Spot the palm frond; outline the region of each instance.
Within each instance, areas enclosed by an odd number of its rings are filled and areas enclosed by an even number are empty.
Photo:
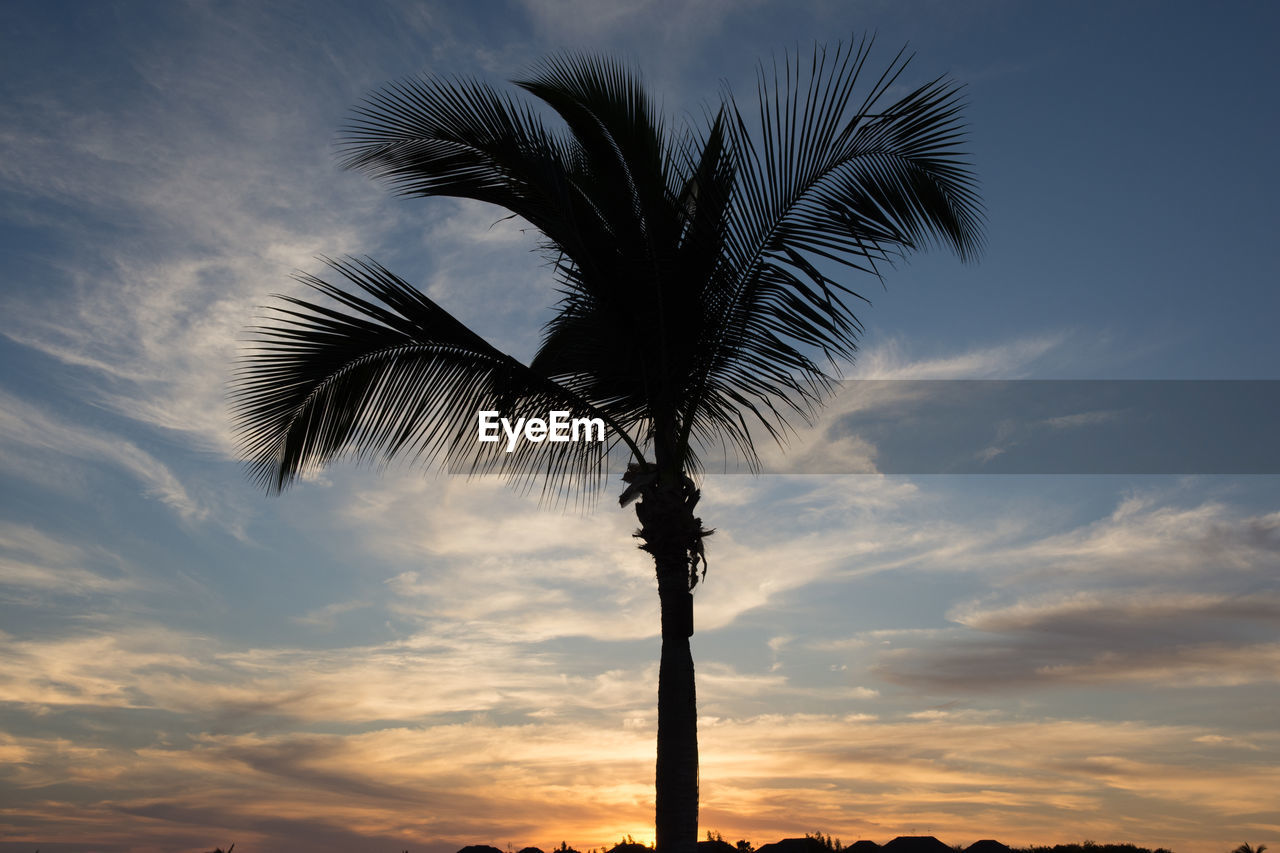
[[[638,241],[631,247],[614,245],[611,250],[643,256],[647,245],[670,243],[671,207],[674,200],[668,153],[671,149],[660,116],[655,112],[637,72],[612,59],[604,56],[563,54],[545,59],[528,78],[515,81],[518,86],[539,98],[557,112],[570,132],[574,183],[595,211],[601,224],[610,229],[615,241]]]
[[[347,453],[360,460],[397,458],[442,462],[458,471],[501,474],[527,485],[541,480],[545,496],[571,492],[589,495],[601,485],[611,443],[631,441],[618,431],[610,415],[497,350],[409,284],[371,260],[325,260],[356,292],[303,273],[298,278],[337,305],[286,297],[272,310],[273,322],[254,330],[254,346],[243,355],[231,395],[239,437],[252,477],[268,490],[281,491],[294,479]],[[508,454],[503,442],[479,442],[477,414],[485,409],[509,418],[544,417],[551,410],[569,411],[572,417],[601,417],[612,431],[608,442],[521,442]]]
[[[698,431],[728,429],[727,401],[754,400],[753,413],[775,439],[786,433],[792,415],[808,421],[831,388],[841,362],[853,359],[862,327],[852,303],[866,298],[834,276],[833,266],[880,275],[881,263],[934,242],[951,249],[963,260],[975,258],[982,248],[983,213],[974,178],[963,153],[960,87],[941,77],[888,104],[883,103],[910,60],[901,51],[859,98],[858,93],[872,47],[870,38],[829,51],[818,45],[807,63],[790,55],[759,74],[756,123],[749,122],[732,96],[725,96],[736,176],[726,233],[725,273],[717,277],[712,314],[720,319],[703,383],[689,398],[684,423],[691,440],[699,440]]]
[[[524,214],[523,208],[537,201],[539,179],[548,167],[554,168],[558,153],[537,117],[480,81],[425,76],[388,84],[383,90],[369,94],[337,137],[343,168],[354,169],[388,182],[398,194],[409,196],[452,196],[491,202]]]

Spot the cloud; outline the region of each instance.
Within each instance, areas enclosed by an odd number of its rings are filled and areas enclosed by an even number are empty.
[[[985,838],[995,826],[1006,843],[1031,842],[1046,828],[1067,819],[1087,836],[1142,837],[1146,843],[1181,841],[1184,847],[1202,837],[1207,825],[1246,824],[1264,808],[1260,794],[1236,783],[1235,771],[1260,781],[1273,773],[1259,763],[1235,764],[1237,755],[1224,745],[1204,744],[1213,752],[1188,751],[1183,744],[1206,732],[1187,727],[1057,720],[942,713],[902,720],[850,721],[815,714],[733,720],[703,728],[705,803],[706,820],[736,821],[749,814],[765,825],[783,823],[796,785],[806,790],[805,818],[839,830],[847,844],[852,836],[885,840],[911,824],[950,840]],[[1209,777],[1229,786],[1203,800],[1189,793]],[[1108,808],[1116,788],[1132,796],[1123,810]]]
[[[1194,506],[1180,506],[1171,502],[1161,504],[1157,492],[1125,496],[1108,517],[1057,535],[1046,536],[1025,545],[1005,550],[996,557],[1006,566],[1025,565],[1024,577],[1046,572],[1105,573],[1113,576],[1195,576],[1227,572],[1254,573],[1274,566],[1280,551],[1280,511],[1242,516],[1239,509],[1221,501],[1209,500]]]
[[[425,478],[405,474],[384,477],[373,487],[356,490],[342,514],[368,549],[389,562],[395,613],[433,625],[466,625],[468,631],[524,642],[541,642],[557,637],[581,636],[610,642],[656,637],[659,625],[652,559],[638,549],[632,535],[637,525],[633,512],[604,501],[589,516],[572,515],[539,507],[532,497],[519,495],[495,479]],[[883,550],[902,546],[903,522],[875,526],[874,534],[853,527],[851,521],[891,511],[914,498],[914,485],[882,479],[808,482],[802,486],[787,478],[708,477],[698,512],[717,532],[707,541],[709,568],[706,583],[696,588],[698,632],[728,628],[744,613],[765,606],[818,580],[847,574],[856,560],[859,570],[874,570]],[[953,531],[938,529],[938,544]]]
[[[1168,591],[1155,586],[1126,590],[1109,589],[1105,592],[1094,590],[1023,600],[1005,607],[984,608],[979,605],[969,605],[954,609],[949,615],[951,620],[982,632],[1036,631],[1063,637],[1093,637],[1100,631],[1114,632],[1122,629],[1135,634],[1150,634],[1160,627],[1198,618],[1239,625],[1243,619],[1263,626],[1280,622],[1280,595],[1270,592],[1231,595]],[[1190,627],[1201,627],[1197,622]]]
[[[1109,682],[1140,683],[1144,682],[1167,687],[1227,687],[1251,684],[1280,684],[1280,643],[1262,643],[1235,647],[1224,643],[1203,643],[1173,649],[1155,649],[1138,652],[1105,652],[1085,662],[1048,664],[1039,670],[1046,680],[1067,683],[1099,684]]]
[[[179,743],[160,738],[128,748],[113,745],[89,747],[37,736],[0,735],[0,751],[13,771],[1,784],[20,805],[32,838],[74,816],[76,831],[118,841],[118,814],[163,818],[129,827],[134,831],[232,831],[266,848],[315,837],[317,850],[338,850],[362,837],[366,846],[388,839],[441,853],[474,842],[556,845],[562,838],[579,849],[613,844],[624,831],[651,841],[653,730],[628,724],[627,718],[506,722],[478,715],[458,722],[419,726],[392,725],[359,732],[199,733]],[[1067,821],[1086,837],[1141,838],[1144,843],[1208,852],[1223,837],[1256,835],[1265,824],[1270,794],[1280,777],[1265,757],[1279,746],[1273,732],[1251,732],[1244,736],[1263,750],[1259,757],[1213,727],[1027,718],[997,712],[943,711],[894,717],[814,713],[705,717],[700,724],[702,825],[757,843],[799,833],[796,814],[849,842],[863,836],[883,842],[911,826],[960,843],[989,835],[993,825],[1007,844],[1032,844]],[[81,803],[82,791],[108,780],[116,793]],[[54,779],[77,779],[79,786],[45,787]]]
[[[855,473],[878,474],[879,448],[866,438],[841,427],[850,417],[906,409],[925,400],[931,390],[925,384],[915,385],[908,381],[863,382],[858,380],[926,380],[1011,379],[1028,375],[1038,361],[1061,349],[1069,337],[1064,333],[1034,336],[936,358],[914,358],[903,343],[895,339],[862,350],[847,376],[852,381],[839,388],[824,404],[812,427],[799,423],[782,448],[770,442],[759,447],[763,470],[775,473],[804,474]]]
[[[1035,380],[853,380],[842,385],[828,402],[828,415],[813,433],[797,437],[803,451],[778,460],[771,451],[768,470],[796,473],[989,474],[1235,473],[1276,471],[1280,461],[1266,426],[1280,411],[1268,412],[1258,399],[1271,399],[1280,383],[1130,382]],[[985,465],[998,456],[999,464]]]
[[[1097,411],[1084,412],[1047,419],[1042,423],[1054,429],[1074,429],[1113,421],[1120,417],[1122,413],[1115,411],[1101,410]]]
[[[307,839],[309,849],[326,851],[378,849],[393,844],[443,853],[477,841],[500,843],[516,840],[550,849],[564,837],[601,846],[615,842],[614,832],[651,832],[651,805],[644,804],[652,770],[652,733],[616,728],[605,740],[594,727],[549,722],[531,726],[500,726],[481,720],[426,728],[388,728],[362,734],[204,735],[182,750],[157,744],[140,748],[132,758],[123,750],[98,750],[93,764],[114,769],[121,798],[90,804],[45,799],[39,808],[24,809],[26,821],[48,831],[75,814],[76,830],[91,835],[120,823],[119,814],[158,819],[131,823],[142,836],[128,839],[137,845],[158,829],[165,837],[177,830],[232,833],[265,849],[289,847]],[[35,765],[57,773],[76,757],[35,739],[10,739],[8,747]],[[21,787],[40,783],[23,762],[18,781]],[[124,841],[115,832],[107,839]]]
[[[336,602],[313,610],[300,616],[292,617],[295,623],[328,630],[332,630],[336,623],[337,617],[343,614],[371,606],[368,602],[352,601],[350,602]]]
[[[750,7],[760,5],[757,1],[744,4],[715,0],[691,5],[667,0],[643,0],[633,3],[622,0],[594,3],[583,0],[522,0],[521,4],[531,19],[535,30],[564,42],[596,45],[625,36],[633,43],[657,37],[673,57],[681,53],[680,47],[699,41],[720,28],[729,17],[735,14],[750,14]]]
[[[291,269],[312,265],[314,255],[374,248],[370,233],[391,228],[395,219],[376,203],[380,191],[353,178],[338,180],[328,148],[334,103],[344,103],[330,69],[307,72],[280,61],[280,46],[248,26],[229,42],[218,37],[247,23],[213,16],[197,27],[191,19],[172,21],[169,43],[149,45],[157,20],[127,33],[98,74],[55,88],[38,85],[19,102],[0,105],[16,130],[6,138],[2,184],[10,194],[31,199],[30,209],[49,212],[41,230],[54,249],[34,256],[35,270],[13,282],[4,299],[6,336],[67,364],[90,370],[95,400],[144,423],[181,431],[198,444],[226,452],[232,447],[224,394],[239,336],[269,292],[286,288]]]
[[[1063,331],[1026,337],[1005,343],[979,347],[951,355],[931,358],[913,357],[904,343],[896,339],[862,349],[850,375],[850,379],[913,380],[988,379],[1014,379],[1029,376],[1036,364],[1048,355],[1059,351],[1068,341],[1069,335]]]
[[[33,461],[31,457],[55,457],[54,468],[60,464],[56,457],[68,457],[107,464],[124,471],[144,486],[147,494],[161,501],[187,521],[201,521],[209,517],[209,509],[191,495],[175,474],[164,464],[131,441],[102,430],[93,430],[61,420],[36,406],[0,389],[0,462],[11,470],[40,484],[45,485],[42,465]]]
[[[214,638],[153,625],[106,625],[98,631],[35,639],[0,634],[0,701],[44,712],[82,710],[101,713],[113,710],[150,711],[200,720],[224,730],[244,731],[286,720],[360,726],[386,720],[425,721],[451,716],[500,712],[505,715],[582,716],[617,713],[632,716],[651,705],[658,676],[650,654],[639,665],[616,664],[613,653],[595,654],[581,649],[568,653],[468,632],[464,624],[379,644],[320,649],[282,647],[238,649]]]
[[[1273,582],[1280,548],[1280,518],[1264,504],[1261,512],[1223,501],[1222,492],[1182,482],[1117,495],[1113,509],[1098,519],[1066,524],[1060,509],[1045,512],[1019,490],[990,503],[978,503],[969,491],[938,490],[917,482],[897,494],[882,484],[902,483],[894,478],[796,479],[789,495],[778,487],[786,479],[752,481],[759,513],[731,515],[719,556],[736,576],[699,602],[700,629],[722,598],[732,615],[718,626],[755,624],[740,617],[755,607],[774,615],[769,636],[787,638],[773,649],[775,673],[802,661],[849,668],[848,683],[878,689],[890,684],[930,693],[989,696],[1012,690],[1036,691],[1065,686],[1131,691],[1255,686],[1263,690],[1280,682],[1274,638],[1280,619],[1280,591]],[[898,630],[846,633],[849,609],[874,623],[902,625]],[[838,494],[860,483],[881,500],[860,506],[852,496],[840,507]],[[880,610],[897,615],[883,623]]]
[[[975,840],[999,825],[1006,843],[1036,843],[1068,822],[1090,835],[1208,851],[1226,834],[1258,834],[1275,781],[1273,733],[1228,726],[1057,720],[983,706],[982,689],[1124,683],[1165,690],[1180,679],[1203,686],[1275,682],[1277,598],[1266,586],[1251,592],[1198,586],[1195,572],[1153,578],[1142,548],[1113,549],[1112,586],[1093,586],[1097,571],[1057,572],[1060,585],[1031,597],[998,583],[1004,571],[1032,572],[1026,549],[1046,539],[1063,565],[1117,528],[1180,523],[1185,538],[1215,542],[1238,563],[1237,577],[1256,577],[1271,544],[1270,519],[1207,501],[1178,508],[1175,490],[1132,494],[1101,520],[1055,536],[1022,529],[1030,544],[970,528],[962,512],[932,531],[914,531],[909,515],[882,527],[877,520],[929,508],[939,498],[901,481],[723,477],[708,481],[705,505],[727,521],[699,607],[699,637],[715,633],[716,600],[725,599],[726,629],[751,607],[800,603],[804,587],[907,561],[920,573],[965,571],[992,583],[981,595],[950,607],[950,629],[896,631],[888,653],[869,632],[844,645],[852,671],[806,679],[792,664],[814,650],[793,622],[774,646],[783,668],[753,672],[711,656],[699,661],[704,826],[759,842],[797,833],[796,813],[842,839],[886,839],[913,825],[955,841]],[[583,615],[572,589],[598,581],[582,601],[599,601],[612,584],[617,601],[654,604],[648,566],[627,540],[631,515],[605,506],[587,518],[548,513],[496,483],[391,477],[352,496],[347,508],[390,562],[391,583],[417,630],[397,641],[331,649],[231,648],[223,641],[175,632],[121,632],[43,642],[5,640],[2,697],[38,723],[84,714],[173,714],[152,746],[95,753],[88,766],[108,779],[113,812],[161,817],[182,828],[233,827],[263,844],[328,828],[421,846],[491,841],[545,844],[550,831],[581,847],[612,844],[617,832],[643,833],[651,816],[655,612],[610,637],[607,616]],[[1,745],[20,759],[20,790],[38,790],[37,766],[54,775],[87,741],[75,737],[63,758],[48,738],[16,737]],[[538,592],[557,617],[526,632],[508,613],[508,596]],[[22,812],[50,826],[72,812],[105,827],[107,814],[56,798]],[[980,697],[963,707],[938,705],[894,685]],[[500,534],[517,548],[507,562],[482,522],[488,512],[510,524]],[[595,559],[611,553],[636,559],[635,572]],[[570,653],[555,638],[581,636]]]
[[[51,593],[81,595],[124,592],[139,587],[138,579],[119,572],[119,560],[98,547],[88,550],[51,537],[31,526],[0,521],[0,585],[46,594]],[[115,563],[117,571],[107,573],[88,569],[89,564]]]
[[[948,616],[967,630],[950,630],[937,642],[886,651],[879,655],[875,673],[891,682],[932,691],[968,693],[1062,685],[1095,686],[1113,684],[1174,689],[1213,688],[1280,683],[1280,645],[1273,642],[1280,615],[1280,596],[1271,591],[1237,594],[1194,593],[1149,586],[1129,589],[1088,590],[1023,599],[1002,607],[971,603],[954,609]]]

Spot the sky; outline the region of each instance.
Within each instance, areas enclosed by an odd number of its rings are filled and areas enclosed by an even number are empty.
[[[698,124],[724,89],[750,100],[758,61],[871,32],[881,68],[907,43],[916,53],[903,85],[946,73],[966,84],[968,146],[988,213],[986,250],[977,264],[926,252],[859,286],[872,298],[851,379],[1034,380],[1278,380],[1276,216],[1280,9],[1270,3],[852,2],[613,2],[9,2],[0,14],[0,851],[317,851],[451,853],[466,844],[609,847],[626,834],[651,843],[659,616],[653,569],[631,537],[636,520],[607,495],[590,511],[547,507],[499,482],[395,464],[384,470],[339,463],[275,498],[256,489],[239,461],[225,395],[236,354],[272,294],[302,293],[291,272],[322,272],[317,255],[370,254],[507,351],[528,358],[556,297],[530,231],[477,203],[400,199],[336,164],[334,134],[364,94],[416,73],[473,75],[501,86],[556,50],[599,51],[634,62],[672,120]],[[787,449],[766,448],[766,475],[709,474],[701,481],[710,570],[695,594],[702,828],[759,844],[816,830],[850,841],[928,833],[954,845],[992,836],[1010,845],[1095,840],[1221,853],[1243,842],[1280,846],[1280,637],[1280,486],[1275,467],[1196,468],[1167,453],[1156,469],[1064,473],[1043,462],[1008,473],[886,466],[896,414],[865,398],[837,396],[826,418]],[[978,451],[996,459],[1036,425],[1004,423]],[[1073,428],[1119,411],[1082,405],[1039,421]]]

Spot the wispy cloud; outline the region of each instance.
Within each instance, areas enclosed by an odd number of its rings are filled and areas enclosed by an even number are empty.
[[[1030,574],[1065,571],[1130,577],[1155,576],[1209,576],[1222,572],[1254,573],[1274,566],[1280,550],[1280,512],[1246,513],[1223,501],[1209,500],[1191,505],[1179,505],[1176,493],[1155,490],[1125,495],[1107,517],[1064,533],[1046,536],[1000,555],[1006,565],[1022,564]]]
[[[139,580],[122,571],[118,559],[96,548],[96,553],[52,537],[29,525],[0,522],[0,585],[49,593],[84,595],[106,592],[122,592],[138,586]],[[105,563],[112,564],[113,571],[96,571],[88,567]]]
[[[186,520],[201,521],[209,516],[209,510],[192,496],[169,467],[130,441],[106,431],[91,429],[67,422],[0,389],[0,455],[0,462],[14,472],[43,483],[40,465],[32,463],[31,454],[67,457],[108,464],[127,473],[143,485],[147,493],[168,506]]]
[[[293,621],[298,624],[324,629],[332,629],[336,623],[337,618],[343,614],[362,609],[370,606],[368,602],[356,601],[336,602],[308,612],[300,616],[293,617]]]
[[[409,474],[383,478],[374,488],[357,490],[344,513],[370,549],[403,569],[388,582],[396,594],[395,612],[432,623],[467,624],[470,629],[533,642],[569,635],[621,641],[656,636],[659,626],[652,559],[638,549],[632,536],[637,524],[633,512],[606,501],[587,517],[548,510],[493,479],[423,478]],[[707,543],[710,565],[707,583],[698,589],[698,631],[713,631],[732,625],[740,616],[821,579],[849,574],[851,561],[875,567],[881,552],[902,546],[902,523],[879,525],[872,534],[849,527],[849,519],[880,514],[911,500],[916,490],[911,484],[882,478],[853,482],[819,481],[794,490],[784,478],[709,477],[698,511],[717,532]],[[937,545],[953,531],[939,529]]]
[[[644,0],[634,3],[615,0],[599,3],[591,3],[584,0],[523,0],[522,5],[538,31],[571,42],[596,45],[626,36],[628,41],[635,40],[638,31],[669,46],[691,44],[717,31],[734,14],[746,14],[751,6],[759,5],[757,0],[744,5],[721,0],[691,5],[665,0]],[[669,51],[675,56],[682,52],[678,49]]]
[[[1047,356],[1062,348],[1070,336],[1064,332],[1053,332],[975,348],[946,356],[922,357],[913,354],[910,347],[899,339],[890,339],[861,351],[849,376],[853,379],[937,380],[958,379],[1015,379],[1030,376]]]
[[[1052,354],[1061,350],[1069,335],[1064,332],[1019,339],[944,356],[924,358],[914,355],[903,341],[892,339],[861,351],[847,378],[854,380],[827,400],[811,427],[797,422],[795,432],[788,436],[784,446],[761,444],[763,470],[780,473],[878,473],[879,449],[870,441],[839,426],[851,416],[898,408],[924,399],[928,386],[902,382],[861,383],[856,380],[897,380],[1012,379],[1027,376]]]
[[[41,265],[39,286],[13,287],[4,297],[7,337],[96,375],[88,386],[97,399],[130,418],[181,432],[202,445],[225,451],[231,447],[224,391],[240,334],[268,293],[288,288],[290,270],[311,265],[313,256],[374,249],[372,234],[393,228],[395,218],[380,204],[380,192],[353,178],[339,179],[329,149],[334,109],[325,99],[341,97],[331,72],[303,79],[273,62],[280,45],[264,43],[261,34],[247,31],[229,43],[217,38],[235,23],[214,18],[191,30],[178,26],[165,50],[152,50],[144,30],[113,55],[120,63],[55,90],[29,92],[21,102],[4,104],[15,132],[6,136],[2,185],[11,193],[41,200],[34,210],[57,209],[46,225],[55,249],[33,249]],[[101,91],[119,76],[140,77],[147,85]]]

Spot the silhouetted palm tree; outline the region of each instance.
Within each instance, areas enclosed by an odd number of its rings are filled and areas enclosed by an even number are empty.
[[[1266,845],[1259,845],[1256,848],[1247,843],[1239,845],[1232,853],[1262,853],[1267,849]]]
[[[559,302],[536,355],[527,366],[493,347],[418,290],[370,259],[327,261],[343,284],[299,276],[331,302],[286,298],[237,373],[233,404],[254,479],[274,492],[347,451],[359,458],[409,457],[446,463],[454,470],[500,472],[525,483],[541,481],[544,496],[592,495],[604,481],[608,449],[625,447],[629,455],[622,504],[635,500],[643,548],[655,558],[661,613],[655,836],[659,853],[692,850],[697,840],[698,777],[691,590],[705,571],[702,539],[709,533],[694,514],[700,450],[728,447],[755,470],[754,429],[781,441],[796,418],[806,422],[832,389],[838,363],[852,359],[861,327],[849,303],[862,297],[834,277],[843,268],[879,273],[878,264],[934,241],[967,259],[980,248],[982,217],[975,182],[962,156],[959,86],[942,77],[884,104],[909,58],[901,53],[863,89],[870,42],[816,49],[810,61],[791,56],[759,72],[759,98],[747,115],[727,92],[701,128],[672,128],[659,116],[635,73],[610,59],[572,54],[548,59],[516,85],[546,103],[565,124],[553,131],[533,108],[476,80],[428,77],[393,83],[364,101],[341,136],[344,165],[387,181],[401,196],[448,196],[489,202],[527,221],[539,232],[559,283]],[[497,410],[512,420],[560,410],[606,423],[609,442],[523,443],[477,442],[477,413]]]

